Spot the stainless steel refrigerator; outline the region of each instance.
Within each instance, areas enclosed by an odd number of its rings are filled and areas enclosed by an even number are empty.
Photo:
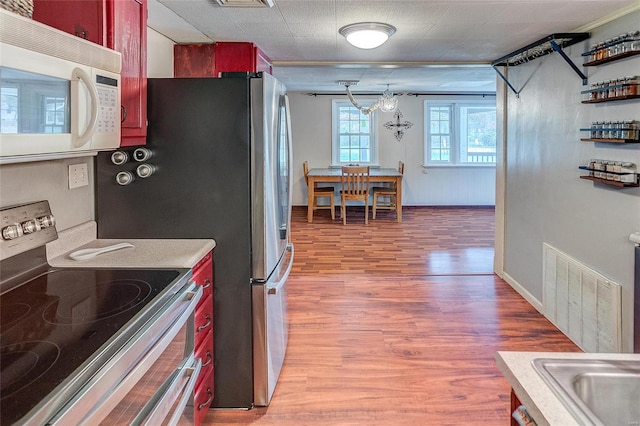
[[[293,260],[293,247],[289,240],[291,209],[291,136],[286,88],[271,75],[236,73],[217,78],[148,79],[148,134],[146,146],[125,148],[115,152],[102,152],[96,158],[96,212],[99,238],[214,238],[217,243],[214,254],[214,401],[211,407],[240,408],[269,404],[284,360],[288,333],[286,291],[286,282]]]

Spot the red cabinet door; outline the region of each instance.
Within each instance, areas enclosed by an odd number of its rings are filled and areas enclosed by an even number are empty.
[[[200,398],[199,407],[195,414],[197,419],[201,420],[204,416],[212,399],[214,390],[214,348],[213,335],[214,331],[213,316],[213,253],[210,252],[199,261],[192,267],[192,280],[203,288],[203,295],[196,309],[195,318],[195,328],[194,332],[195,344],[195,356],[201,359],[203,368],[198,379],[195,391],[196,399]],[[202,395],[208,395],[203,398]]]
[[[106,46],[106,31],[105,27],[106,5],[104,0],[87,0],[83,1],[71,0],[61,0],[57,1],[45,0],[34,0],[33,19],[37,21],[103,46]]]
[[[200,384],[197,385],[194,394],[193,408],[194,412],[194,426],[200,426],[207,414],[212,401],[213,401],[213,369],[205,369],[206,375]]]
[[[211,44],[187,44],[174,46],[174,77],[218,77],[220,72],[259,72],[272,73],[272,66],[270,58],[260,49],[251,42],[218,42]]]
[[[122,119],[121,146],[141,145],[146,143],[147,115],[147,99],[146,94],[147,0],[34,0],[34,8],[33,19],[53,27],[115,50],[122,54],[121,84],[122,98]]]
[[[174,45],[174,77],[179,78],[195,78],[216,77],[215,72],[215,44],[178,44]]]
[[[271,73],[271,60],[255,44],[247,42],[215,42],[215,73],[217,76],[221,72],[264,72]]]
[[[122,53],[122,68],[121,72],[122,92],[122,115],[121,146],[142,145],[146,143],[147,118],[147,57],[146,53],[147,37],[147,0],[107,0],[107,41],[106,46]]]

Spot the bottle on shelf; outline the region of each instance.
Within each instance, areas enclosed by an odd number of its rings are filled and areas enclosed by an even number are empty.
[[[627,120],[619,121],[596,121],[592,122],[589,128],[581,129],[583,131],[589,131],[589,140],[609,140],[631,142],[640,141],[640,123],[635,120]]]
[[[628,76],[630,77],[625,77],[625,92],[626,92],[625,96],[634,96],[639,94],[640,92],[638,89],[639,79],[638,81],[638,76]]]

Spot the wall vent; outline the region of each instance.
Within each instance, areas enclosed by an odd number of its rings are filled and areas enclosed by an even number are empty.
[[[274,0],[216,0],[219,5],[225,7],[269,7],[269,8],[274,6]]]
[[[543,265],[543,299],[544,315],[585,352],[622,352],[621,323],[621,286],[588,267],[547,244],[543,243],[544,258]]]

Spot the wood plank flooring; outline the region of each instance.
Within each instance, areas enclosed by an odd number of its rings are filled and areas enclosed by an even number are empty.
[[[211,410],[204,421],[208,425],[346,425],[509,425],[509,386],[495,365],[494,352],[500,350],[546,351],[580,351],[577,347],[525,301],[505,282],[491,273],[493,258],[493,209],[433,208],[404,208],[403,223],[398,224],[393,213],[382,214],[367,225],[351,220],[344,227],[339,218],[332,222],[327,211],[317,212],[312,224],[306,223],[306,209],[294,208],[291,238],[295,245],[295,262],[288,284],[290,331],[288,351],[278,386],[270,406],[247,410]]]

